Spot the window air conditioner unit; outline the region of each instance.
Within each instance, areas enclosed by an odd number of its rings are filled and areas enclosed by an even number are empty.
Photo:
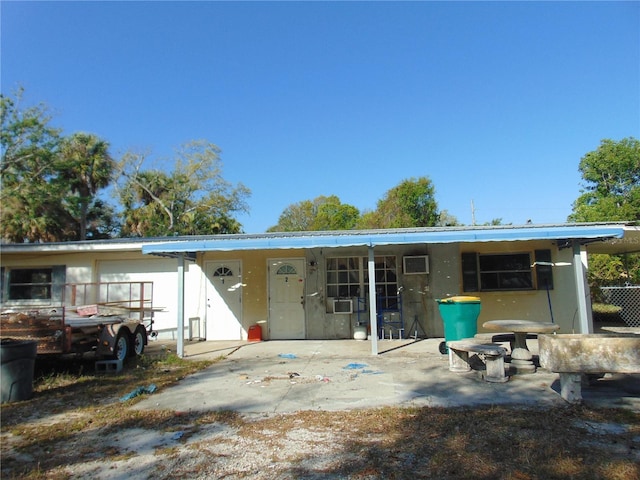
[[[420,256],[407,256],[403,257],[403,270],[405,275],[418,274],[429,274],[429,268],[428,255],[422,255]]]
[[[353,303],[351,299],[333,299],[333,314],[349,314],[353,313]]]

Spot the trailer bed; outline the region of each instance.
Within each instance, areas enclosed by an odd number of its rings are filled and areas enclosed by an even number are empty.
[[[103,316],[95,317],[67,316],[62,312],[46,310],[31,310],[19,312],[5,312],[0,314],[0,338],[11,338],[17,340],[32,340],[37,342],[37,354],[41,355],[90,352],[96,349],[101,330],[107,325],[126,323],[129,321],[121,316]]]
[[[147,334],[152,332],[153,317],[154,310],[152,304],[152,282],[118,282],[113,284],[66,284],[63,289],[72,293],[64,298],[71,299],[70,304],[58,306],[5,306],[0,313],[0,338],[9,338],[17,340],[32,340],[37,342],[37,354],[42,355],[95,353],[104,356],[117,356],[119,348],[125,347],[126,354],[141,353],[147,342]],[[99,300],[92,304],[83,303],[88,299]],[[120,298],[113,292],[126,292]],[[126,345],[122,345],[124,336]]]

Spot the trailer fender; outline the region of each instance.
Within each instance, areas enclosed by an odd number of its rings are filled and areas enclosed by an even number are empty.
[[[109,323],[104,325],[100,332],[98,340],[98,344],[96,352],[98,355],[105,356],[110,356],[114,355],[116,342],[118,335],[121,331],[130,337],[131,337],[131,332],[128,326],[124,323]]]

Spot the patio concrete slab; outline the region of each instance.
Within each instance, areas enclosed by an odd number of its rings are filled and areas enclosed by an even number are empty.
[[[447,407],[507,404],[536,405],[561,405],[565,403],[558,393],[558,375],[540,369],[533,375],[512,375],[507,383],[497,384],[483,381],[477,372],[453,373],[448,370],[448,358],[437,351],[442,338],[421,340],[385,340],[378,343],[379,356],[372,355],[370,341],[344,340],[319,340],[244,342],[198,342],[185,344],[185,359],[218,359],[216,363],[164,390],[149,396],[135,405],[137,409],[159,408],[180,411],[208,411],[231,410],[246,414],[288,413],[303,410],[320,410],[331,411],[390,406],[414,406]],[[584,403],[603,406],[630,408],[640,412],[640,376],[626,376],[622,379],[614,379],[605,386],[583,389]],[[531,349],[535,354],[537,345],[531,345]]]

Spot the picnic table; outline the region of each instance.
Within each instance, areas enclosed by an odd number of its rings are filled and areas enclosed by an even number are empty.
[[[535,373],[536,368],[533,362],[533,356],[527,345],[527,334],[540,334],[553,333],[559,329],[558,325],[554,323],[547,323],[525,320],[492,320],[483,323],[483,327],[490,330],[512,332],[515,337],[513,348],[511,354],[511,369],[513,373],[524,374]]]

